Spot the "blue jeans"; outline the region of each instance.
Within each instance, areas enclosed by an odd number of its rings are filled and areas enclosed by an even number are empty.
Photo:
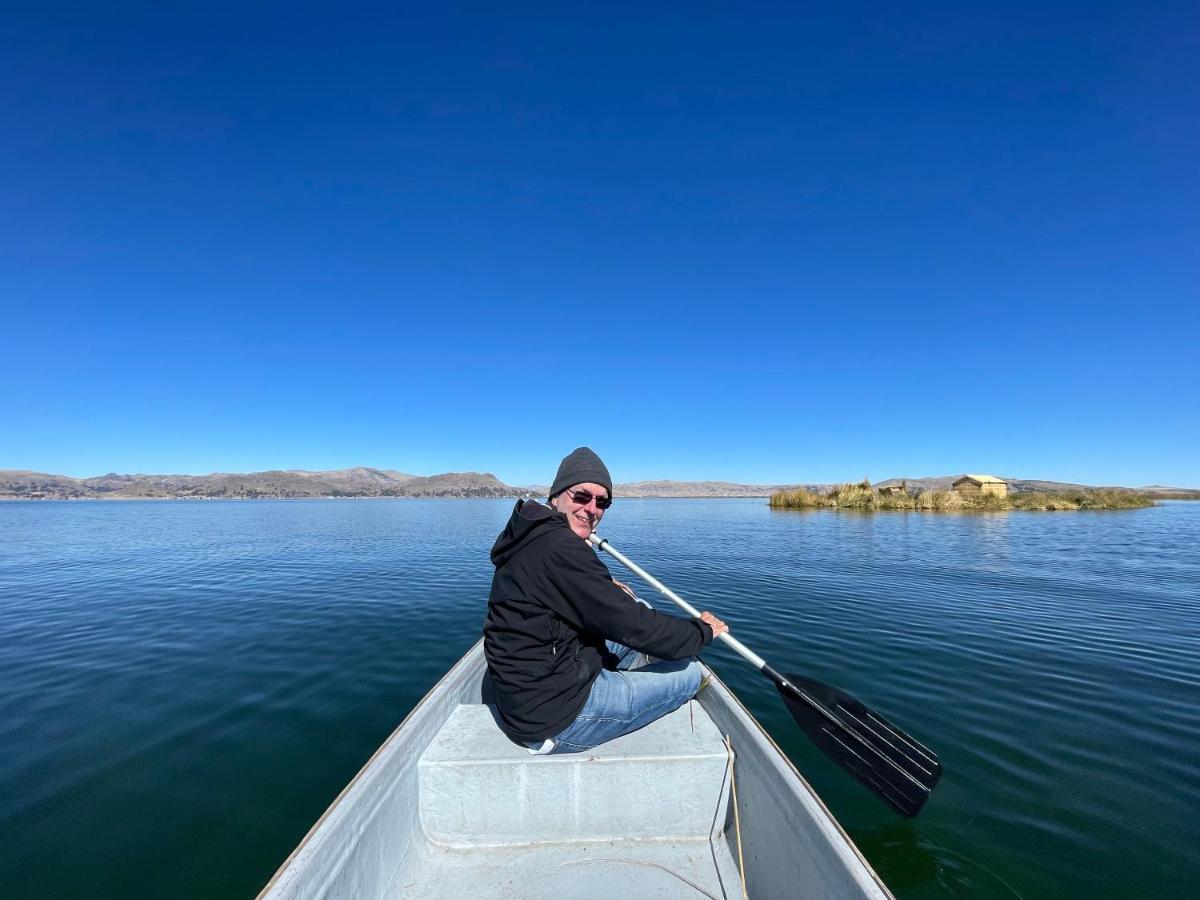
[[[587,701],[574,721],[555,737],[552,753],[581,752],[645,726],[681,706],[695,695],[701,680],[701,665],[695,658],[673,661],[661,661],[647,664],[644,655],[610,640],[607,647],[620,661],[616,671],[602,669],[593,683]]]

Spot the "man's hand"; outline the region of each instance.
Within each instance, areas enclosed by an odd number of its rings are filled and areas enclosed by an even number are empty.
[[[633,590],[626,584],[614,578],[612,580],[614,584],[620,588],[632,598],[637,600],[637,598]]]
[[[721,620],[717,618],[708,611],[703,611],[700,616],[700,620],[709,626],[713,633],[714,640],[721,635],[729,632],[729,627]]]

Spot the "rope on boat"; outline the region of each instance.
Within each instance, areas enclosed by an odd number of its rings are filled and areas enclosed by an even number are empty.
[[[732,800],[734,812],[736,840],[738,855],[738,867],[743,900],[748,900],[748,895],[746,885],[740,825],[740,817],[737,796],[735,759],[730,736],[726,735],[725,740],[728,756],[728,764],[732,794]]]
[[[659,869],[673,876],[711,900],[722,900],[681,874],[663,865],[653,862],[628,859],[606,858],[591,858],[565,861],[558,864],[558,866],[571,865],[592,862],[605,862],[629,865],[635,865]]]

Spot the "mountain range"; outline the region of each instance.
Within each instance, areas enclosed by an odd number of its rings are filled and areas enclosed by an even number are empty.
[[[419,476],[388,469],[358,467],[328,471],[278,470],[241,474],[227,473],[196,475],[110,474],[83,479],[24,470],[0,470],[0,499],[146,499],[151,498],[252,499],[366,497],[465,498],[545,497],[548,485],[511,486],[500,481],[493,474],[473,472]],[[788,484],[768,485],[713,481],[657,480],[615,484],[614,495],[620,498],[657,497],[766,497],[778,489],[802,487],[812,491],[827,490],[830,484]],[[1078,484],[1006,477],[1012,492],[1071,491],[1090,487]],[[912,490],[947,490],[958,475],[903,479]],[[1200,490],[1153,485],[1135,489],[1152,496],[1200,499]],[[879,487],[901,483],[902,479],[893,478],[877,483]]]

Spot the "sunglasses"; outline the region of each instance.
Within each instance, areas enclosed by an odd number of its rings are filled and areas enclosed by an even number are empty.
[[[605,510],[611,506],[612,502],[611,497],[594,495],[588,491],[580,489],[580,490],[571,490],[565,491],[574,503],[584,506],[594,500],[598,509]]]

